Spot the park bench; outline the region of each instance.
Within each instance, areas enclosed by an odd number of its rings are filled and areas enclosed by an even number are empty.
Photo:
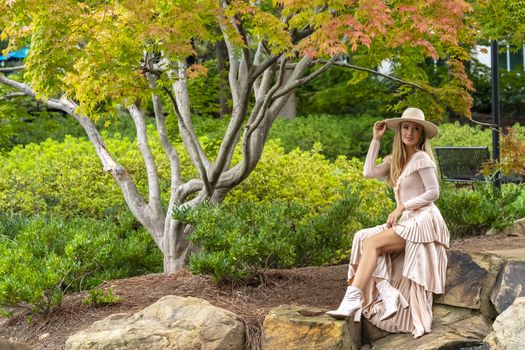
[[[446,181],[459,182],[468,182],[485,181],[485,177],[480,173],[483,163],[490,160],[490,156],[488,147],[456,147],[449,146],[445,147],[434,147],[438,158],[439,166],[442,178]],[[502,176],[501,181],[505,183],[509,182],[518,183],[523,181],[521,177],[517,175]]]

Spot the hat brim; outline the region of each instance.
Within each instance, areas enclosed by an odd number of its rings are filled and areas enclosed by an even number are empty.
[[[385,120],[387,128],[397,131],[401,122],[406,121],[413,122],[422,125],[425,130],[425,134],[426,138],[430,139],[437,135],[438,131],[438,127],[434,124],[430,122],[423,120],[411,118],[394,118],[390,119]]]

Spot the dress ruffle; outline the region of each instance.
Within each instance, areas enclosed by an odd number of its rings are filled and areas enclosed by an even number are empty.
[[[439,210],[434,204],[431,204],[416,210],[405,210],[399,221],[394,227],[394,231],[403,238],[408,241],[420,243],[424,243],[437,242],[447,247],[449,246],[449,231]]]

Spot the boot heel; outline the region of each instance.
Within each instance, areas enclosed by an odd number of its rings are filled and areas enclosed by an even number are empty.
[[[354,316],[354,322],[360,322],[361,318],[362,308],[360,308],[356,310]]]

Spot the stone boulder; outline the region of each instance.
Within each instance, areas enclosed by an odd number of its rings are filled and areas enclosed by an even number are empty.
[[[155,303],[144,309],[134,314],[115,314],[94,323],[89,329],[81,331],[70,337],[66,342],[65,350],[81,350],[94,349],[115,350],[146,349],[150,350],[163,349],[210,349],[229,349],[236,350],[245,348],[245,337],[244,326],[235,314],[212,305],[206,300],[190,297],[164,296]]]
[[[496,235],[498,234],[506,236],[521,236],[525,235],[525,218],[521,218],[513,222],[513,224],[505,228],[500,230],[496,229],[490,229],[487,233],[486,231],[486,235]]]
[[[492,350],[520,350],[525,349],[525,317],[522,316],[525,314],[525,297],[522,297],[515,300],[513,304],[497,317],[493,324],[494,331],[487,336],[484,341],[487,346]]]
[[[20,343],[12,341],[5,339],[0,339],[0,350],[32,350],[32,347],[24,343]]]
[[[272,309],[266,317],[263,324],[263,336],[262,349],[267,350],[315,350],[319,349],[344,350],[356,350],[360,348],[360,339],[361,329],[360,324],[343,320],[336,320],[326,315],[324,310],[306,306],[288,305],[283,305],[276,308]]]
[[[490,253],[500,256],[506,260],[506,261],[501,268],[494,287],[491,294],[490,298],[498,314],[503,312],[519,297],[525,296],[525,248],[520,248],[520,249],[496,251]]]
[[[447,279],[445,289],[445,293],[434,298],[435,303],[448,305],[478,310],[485,316],[493,319],[497,314],[491,301],[490,296],[496,282],[499,270],[504,262],[504,258],[498,255],[485,252],[468,252],[452,249],[447,252],[448,256]]]
[[[456,349],[473,347],[482,344],[483,340],[491,330],[489,319],[481,315],[472,315],[472,311],[468,309],[442,305],[436,305],[433,309],[434,316],[432,328],[432,332],[424,335],[416,340],[411,334],[391,334],[371,342],[372,349],[377,350],[403,349],[420,350],[443,349]]]

